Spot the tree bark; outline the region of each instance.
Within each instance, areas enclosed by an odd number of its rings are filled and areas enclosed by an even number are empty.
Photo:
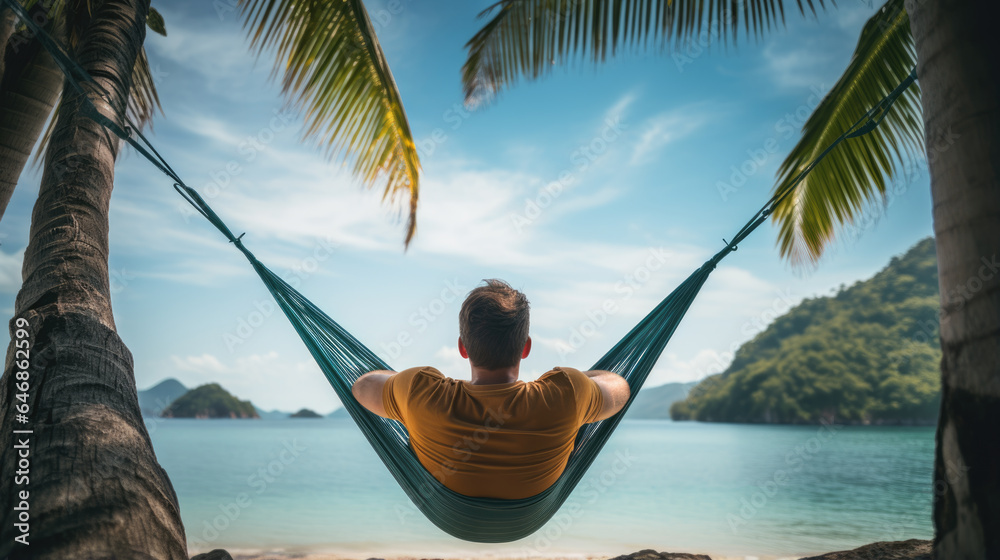
[[[9,41],[0,42],[5,48],[1,50],[3,65],[0,80],[0,221],[3,216],[22,172],[57,100],[62,87],[62,75],[49,54],[29,32],[24,32],[8,35]],[[57,40],[62,38],[63,24],[49,25],[50,32]],[[39,2],[28,13],[34,17],[44,14],[43,6],[48,2]],[[13,17],[13,12],[7,9],[0,22],[7,16]],[[0,40],[4,29],[0,26]]]
[[[931,182],[941,295],[942,403],[936,438],[934,481],[935,557],[943,560],[1000,559],[1000,272],[997,267],[1000,256],[1000,36],[991,24],[995,6],[991,0],[908,0],[906,4],[916,45]]]
[[[2,80],[5,68],[5,62],[3,54],[6,50],[7,45],[14,31],[15,16],[12,10],[8,8],[6,4],[0,4],[0,80]]]
[[[0,504],[20,504],[22,490],[28,492],[30,527],[26,546],[14,540],[20,534],[18,512],[6,505],[0,512],[0,557],[44,559],[89,558],[150,559],[186,559],[186,546],[176,496],[166,474],[157,462],[138,405],[131,354],[116,333],[111,306],[108,270],[108,211],[119,142],[102,127],[80,114],[81,100],[67,88],[45,163],[41,187],[34,211],[23,267],[24,283],[18,295],[4,375],[0,389]],[[144,37],[148,0],[107,0],[93,3],[92,21],[81,37],[75,58],[111,94],[104,113],[120,120],[125,111],[133,64]],[[18,319],[25,321],[30,349],[29,365],[16,353]],[[18,484],[15,472],[24,468],[16,454],[23,437],[30,450],[29,480]],[[28,405],[26,424],[17,415],[22,393]],[[27,387],[18,387],[18,371],[28,371]],[[26,436],[12,434],[17,429],[34,431]]]

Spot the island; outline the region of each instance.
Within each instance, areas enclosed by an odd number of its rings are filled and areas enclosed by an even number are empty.
[[[934,238],[926,238],[871,278],[840,289],[834,296],[807,299],[772,322],[765,330],[739,348],[727,370],[704,379],[683,399],[669,408],[672,419],[724,422],[798,424],[824,423],[899,425],[934,425],[940,405],[939,289]]]
[[[626,417],[630,419],[670,419],[670,408],[674,402],[685,400],[691,389],[698,383],[694,382],[679,383],[675,382],[653,387],[643,387],[626,413]]]
[[[303,408],[298,411],[290,415],[289,414],[289,418],[306,418],[313,419],[324,418],[321,415],[307,408]]]
[[[160,416],[163,410],[178,398],[186,393],[189,390],[180,382],[173,378],[168,378],[160,382],[156,385],[146,390],[139,390],[137,394],[141,413],[143,416],[152,417]]]
[[[259,418],[255,408],[249,401],[241,401],[224,389],[217,383],[203,385],[189,391],[172,402],[160,415],[165,418],[221,418],[252,419]]]

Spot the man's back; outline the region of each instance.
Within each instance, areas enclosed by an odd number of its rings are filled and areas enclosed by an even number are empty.
[[[385,384],[382,394],[383,405],[387,416],[401,421],[408,429],[412,448],[423,466],[448,488],[468,496],[514,499],[535,495],[549,487],[561,474],[572,450],[576,434],[583,424],[595,421],[602,411],[603,397],[599,388],[586,375],[572,368],[556,368],[532,382],[517,381],[510,383],[478,385],[445,377],[437,369],[427,367],[405,370],[391,377]]]

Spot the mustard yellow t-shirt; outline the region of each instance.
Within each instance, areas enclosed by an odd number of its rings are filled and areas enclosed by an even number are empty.
[[[401,421],[409,432],[411,446],[422,465],[445,486],[466,496],[514,499],[532,496],[551,486],[563,472],[579,429],[583,424],[596,421],[603,406],[603,397],[598,386],[579,370],[564,367],[551,370],[532,382],[517,381],[503,384],[479,385],[446,377],[434,367],[404,369],[386,381],[382,395],[384,407],[389,417]]]

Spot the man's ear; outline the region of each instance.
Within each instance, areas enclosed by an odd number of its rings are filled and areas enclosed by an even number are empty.
[[[521,358],[523,359],[527,358],[530,353],[530,352],[532,345],[532,341],[529,335],[525,344],[522,354]]]
[[[458,340],[458,346],[459,352],[462,358],[467,359],[468,359],[468,354],[466,349],[460,337]]]

